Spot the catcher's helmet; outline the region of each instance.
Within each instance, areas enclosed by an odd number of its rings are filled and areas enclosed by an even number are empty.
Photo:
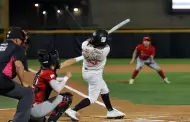
[[[19,39],[24,43],[26,39],[26,34],[21,28],[17,28],[16,27],[12,28],[12,29],[8,31],[6,38],[9,39],[14,39],[18,38]]]
[[[49,52],[45,50],[42,49],[38,51],[38,59],[41,65],[46,68],[51,68],[49,67],[53,65],[54,66],[55,66],[56,69],[60,68],[60,63],[59,54],[57,50],[52,50],[54,51]]]
[[[106,46],[109,36],[107,31],[105,30],[96,30],[96,32],[94,32],[92,38],[89,42],[91,44],[95,47],[102,47]]]

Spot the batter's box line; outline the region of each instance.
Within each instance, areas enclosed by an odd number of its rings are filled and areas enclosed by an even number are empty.
[[[168,113],[164,112],[165,113],[161,112],[155,112],[155,113],[148,111],[150,112],[146,111],[144,112],[135,112],[135,114],[142,114],[146,115],[144,114],[149,115],[157,115],[155,116],[160,115],[170,115],[172,113]]]
[[[1,109],[0,110],[1,111],[6,111],[11,110],[15,110],[17,108],[3,108]]]
[[[101,121],[104,122],[164,122],[164,120],[152,120],[140,118],[136,118],[138,119],[132,119],[118,120],[113,120]]]

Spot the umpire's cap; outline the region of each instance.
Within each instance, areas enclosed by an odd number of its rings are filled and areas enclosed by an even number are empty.
[[[6,38],[9,39],[13,39],[17,38],[24,42],[26,37],[26,35],[21,28],[17,27],[16,27],[12,28],[12,29],[8,31],[7,36]]]

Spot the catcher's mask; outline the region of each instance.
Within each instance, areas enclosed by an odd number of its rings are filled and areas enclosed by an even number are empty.
[[[38,51],[38,58],[41,65],[42,66],[46,68],[51,68],[49,67],[53,65],[55,68],[55,69],[59,69],[60,67],[60,61],[59,54],[57,50],[54,50],[49,52],[45,50],[42,49]]]

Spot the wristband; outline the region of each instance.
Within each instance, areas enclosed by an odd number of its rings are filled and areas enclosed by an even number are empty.
[[[82,56],[77,57],[75,58],[76,62],[78,62],[84,59],[84,57]]]

